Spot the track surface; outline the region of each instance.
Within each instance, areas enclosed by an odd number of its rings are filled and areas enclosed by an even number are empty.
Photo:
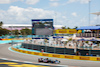
[[[54,66],[42,65],[30,63],[17,62],[6,60],[1,60],[0,58],[0,67],[56,67]]]
[[[38,63],[37,59],[40,58],[40,56],[35,56],[35,55],[25,55],[25,54],[20,54],[20,53],[12,52],[12,51],[8,50],[8,47],[10,47],[11,46],[11,44],[0,44],[0,56],[1,58],[9,58],[9,59],[14,59],[14,60],[29,61],[29,62],[35,62],[35,63]],[[51,58],[51,59],[57,59],[61,61],[60,65],[70,65],[70,66],[78,66],[78,67],[100,67],[100,62],[99,61],[70,60],[70,59],[58,59],[58,58]],[[41,56],[42,57],[42,56]]]

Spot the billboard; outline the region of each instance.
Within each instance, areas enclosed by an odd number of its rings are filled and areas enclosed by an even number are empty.
[[[53,19],[32,19],[32,34],[35,35],[53,35]]]
[[[77,30],[75,29],[59,29],[55,30],[55,33],[58,34],[73,34],[77,33]]]

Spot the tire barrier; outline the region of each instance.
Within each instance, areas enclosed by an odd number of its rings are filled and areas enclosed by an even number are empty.
[[[100,61],[100,57],[96,57],[84,56],[79,56],[71,55],[67,55],[55,54],[48,53],[36,52],[28,51],[19,49],[12,47],[10,48],[13,50],[19,52],[28,54],[41,56],[50,57],[61,58],[70,59],[81,60],[85,60],[96,61]]]

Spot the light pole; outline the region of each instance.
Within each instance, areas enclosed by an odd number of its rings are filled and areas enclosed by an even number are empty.
[[[89,0],[89,27],[90,25],[90,10],[91,0]],[[91,52],[89,49],[89,54],[90,56]]]
[[[91,0],[89,0],[89,27],[90,25],[90,10]]]
[[[13,23],[11,26],[11,35],[13,38]],[[13,40],[10,41],[12,42],[11,45],[12,47],[14,43]]]
[[[56,24],[57,20],[56,17],[57,19],[57,14],[58,13],[54,12],[54,21]]]
[[[97,25],[99,25],[99,16],[100,14],[98,14],[97,17]]]

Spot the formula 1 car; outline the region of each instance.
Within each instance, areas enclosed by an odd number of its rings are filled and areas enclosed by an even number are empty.
[[[54,60],[56,61],[46,58],[42,59],[44,58],[38,58],[38,62],[49,63],[54,63],[59,64],[61,62],[57,60]]]

